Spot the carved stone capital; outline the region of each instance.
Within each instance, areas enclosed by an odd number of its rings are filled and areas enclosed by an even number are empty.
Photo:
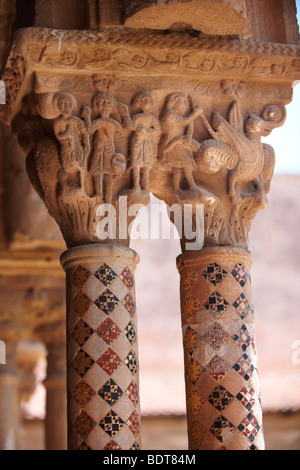
[[[120,197],[127,197],[127,209],[136,204],[148,204],[150,192],[170,205],[202,204],[204,208],[205,228],[204,246],[225,245],[247,247],[249,230],[256,212],[265,206],[274,167],[274,152],[270,146],[261,143],[261,139],[285,121],[285,105],[292,101],[292,83],[300,77],[299,46],[257,42],[238,39],[196,37],[183,32],[123,31],[70,31],[29,28],[17,34],[3,77],[7,87],[8,103],[1,106],[2,120],[11,124],[20,144],[27,154],[27,169],[31,182],[59,226],[68,247],[97,243],[111,243],[129,245],[129,235],[126,229],[136,214],[125,212]],[[121,237],[121,220],[125,219],[127,225]],[[107,233],[98,231],[108,222]],[[107,203],[112,210],[105,212]],[[236,2],[217,2],[222,5]]]

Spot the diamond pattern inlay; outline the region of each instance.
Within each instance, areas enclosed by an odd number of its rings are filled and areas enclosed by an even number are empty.
[[[130,417],[128,419],[126,423],[134,436],[136,437],[138,436],[140,427],[139,416],[136,410],[134,410]]]
[[[78,415],[74,423],[74,427],[75,429],[79,434],[82,439],[82,440],[86,440],[89,434],[96,425],[97,424],[83,409],[80,414],[81,415]]]
[[[227,372],[231,369],[230,367],[220,356],[216,355],[206,366],[204,371],[211,375],[216,381],[220,382],[225,376]]]
[[[254,441],[260,429],[260,425],[259,425],[257,420],[256,419],[251,413],[249,413],[246,418],[244,418],[238,427],[239,430],[247,437],[250,442]]]
[[[190,267],[187,266],[183,268],[181,272],[181,282],[184,288],[186,289],[190,287],[196,282],[199,277],[199,275],[198,273],[193,271]]]
[[[110,441],[105,445],[103,449],[106,450],[122,450],[122,448],[113,440]]]
[[[234,425],[230,422],[223,416],[221,415],[216,419],[212,425],[209,430],[220,442],[224,442],[224,435],[228,436],[228,432],[233,433],[235,429]],[[225,434],[223,431],[226,430]]]
[[[244,293],[241,293],[241,294],[236,300],[233,304],[233,305],[236,309],[237,312],[243,320],[250,312],[254,311],[253,310],[248,301]]]
[[[89,307],[92,302],[88,296],[81,291],[79,291],[74,298],[72,302],[73,308],[75,313],[80,317],[84,316]]]
[[[130,321],[126,327],[123,331],[123,332],[132,346],[133,346],[136,341],[136,332],[134,326]]]
[[[245,285],[249,276],[249,275],[246,268],[243,264],[239,263],[237,263],[231,273],[236,280],[240,285],[242,288]]]
[[[247,329],[246,325],[242,325],[242,326],[238,334],[233,335],[232,338],[241,348],[244,351],[248,348],[251,343],[251,337]]]
[[[130,371],[131,371],[132,375],[135,375],[137,371],[138,367],[138,364],[136,354],[133,352],[135,351],[130,351],[126,358],[125,358],[124,362],[127,366]]]
[[[227,302],[219,292],[215,291],[209,297],[206,301],[205,300],[204,307],[216,318],[220,318],[225,311],[226,311],[229,306],[228,302]]]
[[[184,349],[191,355],[192,355],[198,342],[197,339],[197,335],[195,331],[189,326],[188,325],[183,341]]]
[[[188,364],[187,369],[187,377],[195,386],[196,381],[197,381],[201,374],[202,368],[198,362],[195,359],[191,358]]]
[[[115,323],[109,318],[108,318],[102,322],[99,327],[95,330],[98,335],[108,344],[110,345],[118,338],[121,333],[121,331]]]
[[[120,387],[115,383],[113,379],[109,379],[100,389],[98,392],[102,399],[106,401],[110,406],[113,406],[119,399],[123,394],[123,393]]]
[[[108,315],[113,311],[118,304],[119,303],[119,299],[108,289],[106,289],[103,293],[99,295],[99,296],[94,302],[97,307]]]
[[[91,368],[94,363],[94,361],[86,352],[81,349],[80,349],[74,359],[72,363],[73,367],[80,376],[83,377],[87,371]]]
[[[249,412],[255,404],[255,397],[254,399],[255,394],[255,390],[251,387],[243,387],[241,391],[236,395],[236,397]]]
[[[110,348],[108,348],[100,357],[97,361],[97,364],[106,372],[110,375],[112,375],[118,368],[121,365],[122,361],[118,355]]]
[[[103,283],[106,287],[110,285],[117,276],[115,272],[106,264],[104,263],[94,272],[94,276]]]
[[[182,305],[182,310],[186,319],[186,320],[190,320],[196,313],[199,309],[201,306],[200,302],[198,300],[191,296],[189,296],[185,298]]]
[[[132,381],[126,390],[125,393],[131,401],[135,407],[136,406],[137,406],[139,402],[138,390],[138,386],[134,380],[132,380]]]
[[[193,414],[195,414],[199,413],[199,412],[202,407],[204,403],[204,398],[200,393],[198,390],[192,390],[191,394],[188,401],[188,405]]]
[[[125,284],[127,288],[132,288],[134,285],[134,278],[129,268],[126,266],[123,270],[119,277],[124,284]]]
[[[208,399],[208,400],[215,408],[221,412],[231,403],[234,398],[234,397],[230,392],[220,385],[220,386],[216,387],[210,395]]]
[[[131,296],[128,292],[124,298],[123,297],[122,303],[130,315],[133,316],[135,313],[136,305],[134,300],[132,296]]]
[[[246,353],[244,353],[234,365],[233,368],[235,370],[247,381],[250,379],[253,373],[254,369],[254,367]]]
[[[81,380],[76,386],[74,390],[72,395],[73,397],[80,407],[85,407],[87,404],[93,397],[96,393],[94,389],[91,387],[85,381]]]
[[[86,444],[87,443],[83,441],[78,447],[77,450],[93,450]]]
[[[210,326],[205,334],[205,336],[207,339],[209,343],[214,349],[218,351],[228,342],[229,338],[230,338],[228,334],[222,327],[219,323],[215,322],[214,324]]]
[[[92,274],[90,271],[82,266],[78,265],[73,274],[73,284],[79,289],[81,289],[84,284]]]
[[[88,339],[89,339],[92,334],[94,330],[84,321],[80,319],[73,329],[72,335],[74,339],[78,344],[79,346],[83,346]]]
[[[227,275],[227,273],[219,264],[215,263],[211,263],[211,264],[207,266],[204,270],[202,274],[206,279],[214,285],[216,285],[224,279]]]
[[[113,410],[110,410],[105,417],[101,420],[100,419],[99,425],[109,436],[113,437],[118,433],[125,423],[124,422]]]

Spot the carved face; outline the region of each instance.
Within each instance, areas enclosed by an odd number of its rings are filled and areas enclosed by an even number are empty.
[[[182,115],[186,112],[188,108],[188,104],[186,96],[183,94],[178,94],[174,97],[173,102],[173,110]]]
[[[153,100],[150,96],[146,95],[142,97],[140,101],[140,107],[143,113],[148,114],[152,111],[153,104]]]
[[[57,106],[63,117],[68,117],[72,113],[74,106],[74,104],[71,99],[70,99],[66,96],[61,96],[58,101],[57,104]]]
[[[97,110],[100,116],[105,118],[109,117],[110,113],[112,112],[113,106],[114,104],[112,99],[108,96],[101,96],[103,97],[98,97],[96,103]]]

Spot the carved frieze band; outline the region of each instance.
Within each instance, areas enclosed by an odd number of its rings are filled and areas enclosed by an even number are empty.
[[[7,88],[7,103],[11,106],[17,98],[26,72],[30,75],[34,70],[52,70],[59,68],[61,73],[75,70],[81,72],[96,71],[100,69],[108,73],[114,72],[147,76],[180,76],[191,77],[195,75],[205,81],[211,73],[215,77],[233,79],[246,78],[252,80],[256,78],[265,80],[291,83],[300,77],[300,45],[284,45],[273,43],[261,43],[245,40],[217,38],[204,38],[197,34],[182,33],[140,32],[125,31],[121,32],[70,31],[35,28],[28,28],[18,32],[2,76]],[[7,107],[1,106],[2,119],[9,119]]]

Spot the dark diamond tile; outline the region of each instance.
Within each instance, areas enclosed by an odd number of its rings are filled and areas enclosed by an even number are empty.
[[[106,287],[110,285],[117,276],[117,275],[108,265],[104,263],[94,272],[94,276],[103,283]]]
[[[99,296],[94,302],[94,303],[99,309],[103,311],[108,315],[111,313],[118,304],[119,303],[119,299],[108,289],[106,289],[103,293],[99,295]]]

